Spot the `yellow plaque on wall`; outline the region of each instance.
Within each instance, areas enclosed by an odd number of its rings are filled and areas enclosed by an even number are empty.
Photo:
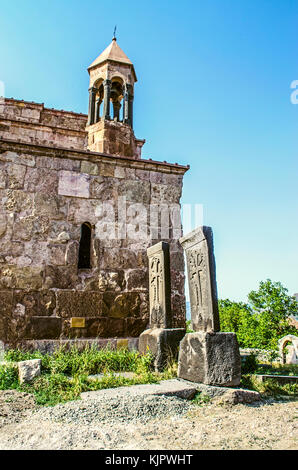
[[[85,328],[85,318],[79,317],[72,317],[71,320],[71,328]]]
[[[128,347],[128,340],[126,339],[118,339],[117,342],[117,349],[126,348]]]

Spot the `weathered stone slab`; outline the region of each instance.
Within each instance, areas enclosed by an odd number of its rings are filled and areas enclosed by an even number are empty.
[[[87,161],[82,161],[81,166],[81,172],[84,173],[92,175],[98,175],[99,171],[98,165],[95,163],[94,163]]]
[[[25,308],[25,312],[26,316],[30,317],[35,316],[49,316],[53,315],[56,304],[56,297],[54,291],[44,290],[35,291],[19,290],[15,290],[13,293],[13,304],[14,308],[17,304],[22,304]]]
[[[190,381],[212,385],[226,386],[230,387],[239,385],[241,377],[241,362],[237,338],[235,333],[225,333],[198,332],[186,334],[180,344],[178,367],[178,377]]]
[[[170,273],[169,244],[165,242],[160,242],[147,249],[147,253],[149,261],[149,290],[150,318],[149,322],[150,328],[171,328],[172,324],[171,309],[171,296]]]
[[[115,373],[103,374],[98,374],[90,375],[86,378],[91,381],[97,380],[100,380],[108,376],[121,377],[127,379],[133,379],[136,377],[136,373],[132,372],[113,372]]]
[[[152,384],[136,385],[128,387],[124,386],[111,389],[100,390],[92,392],[84,392],[80,395],[82,399],[95,399],[105,396],[107,400],[115,396],[119,397],[127,395],[132,396],[162,395],[169,396],[176,396],[182,398],[189,399],[193,398],[196,393],[196,388],[195,384],[186,383],[186,382],[175,379],[162,381],[158,384]]]
[[[67,289],[71,289],[75,286],[78,279],[77,272],[74,271],[72,266],[59,266],[47,265],[45,271],[45,288],[49,289],[52,288]]]
[[[126,286],[128,290],[143,290],[147,291],[148,285],[148,271],[144,269],[132,269],[126,271]]]
[[[95,317],[101,316],[102,310],[102,295],[100,292],[92,291],[79,291],[75,292],[71,290],[57,290],[57,315],[67,318],[74,317]]]
[[[208,397],[212,400],[212,403],[222,405],[234,405],[240,403],[244,404],[245,403],[249,404],[261,400],[261,396],[258,392],[251,390],[240,388],[236,388],[208,385],[203,384],[199,383],[193,383],[193,386],[195,386],[197,392],[203,396]],[[192,382],[181,379],[177,379],[180,381],[187,384],[191,384]]]
[[[160,204],[161,203],[179,203],[180,197],[181,199],[181,194],[182,190],[181,185],[175,185],[175,186],[170,184],[164,185],[166,184],[161,184],[151,183],[151,202],[152,204],[156,203]]]
[[[59,171],[59,178],[58,193],[59,195],[72,196],[78,197],[89,198],[89,188],[90,176],[84,173],[81,174],[79,173],[65,170]]]
[[[183,399],[193,399],[197,392],[201,392],[202,394],[211,398],[214,403],[234,405],[238,403],[252,403],[261,399],[259,392],[237,388],[229,388],[209,386],[178,379],[163,380],[158,384],[150,384],[126,386],[109,389],[100,390],[92,392],[83,392],[80,397],[84,400],[92,400],[101,399],[103,396],[109,399],[114,397],[125,398],[125,396],[144,396],[153,395],[176,396]]]
[[[179,344],[185,334],[185,329],[182,328],[172,329],[154,328],[143,331],[139,338],[139,352],[142,354],[146,354],[150,350],[154,357],[154,366],[156,371],[162,371],[167,365],[170,360],[177,360],[178,354]]]
[[[61,331],[61,318],[56,317],[38,316],[32,316],[29,321],[24,335],[24,339],[56,339],[60,337]]]
[[[58,173],[55,171],[43,168],[29,168],[28,166],[26,173],[24,183],[24,190],[31,192],[40,192],[48,194],[57,194],[58,180]]]
[[[279,375],[275,374],[276,375],[270,374],[256,374],[255,377],[259,382],[273,381],[276,382],[281,385],[298,383],[298,376],[283,375]]]
[[[8,187],[14,189],[22,189],[24,184],[24,179],[26,171],[26,167],[22,165],[12,164],[7,167],[8,181]]]
[[[0,213],[0,238],[4,235],[7,229],[7,217],[5,213]]]
[[[8,151],[1,154],[0,155],[0,160],[7,161],[32,167],[35,165],[35,159],[34,157],[30,155]]]
[[[41,374],[41,359],[32,359],[34,360],[30,360],[18,362],[19,380],[21,384],[24,383],[29,383],[32,381]]]
[[[64,338],[95,338],[99,337],[103,338],[107,338],[111,337],[116,338],[120,338],[124,336],[126,332],[126,320],[123,318],[114,318],[100,317],[94,318],[90,317],[85,317],[85,327],[81,328],[71,327],[71,319],[64,320],[62,333]]]
[[[98,289],[102,292],[110,291],[116,293],[121,291],[125,285],[124,276],[124,271],[120,270],[118,271],[112,272],[114,271],[109,272],[101,271],[98,276]]]
[[[128,180],[119,185],[118,192],[119,196],[125,197],[127,201],[132,202],[144,204],[150,204],[150,193],[151,195],[150,187],[150,183],[146,181],[137,181]]]
[[[64,199],[52,194],[39,193],[34,194],[34,206],[33,215],[50,217],[54,219],[61,219],[65,218],[66,214],[66,210],[63,206],[63,202],[62,199]]]
[[[4,361],[5,350],[4,343],[4,342],[0,340],[0,362]]]
[[[140,316],[141,299],[139,293],[135,292],[124,292],[117,294],[114,292],[104,292],[103,295],[103,300],[104,304],[102,310],[103,314],[115,318],[137,317]]]
[[[29,351],[35,351],[37,350],[45,354],[51,354],[55,351],[61,348],[68,350],[74,347],[81,351],[92,346],[100,349],[104,348],[117,349],[117,345],[118,341],[123,341],[124,338],[117,339],[112,337],[104,338],[99,338],[97,337],[95,338],[56,339],[30,340],[24,340],[19,342],[19,346],[22,350]],[[131,337],[125,339],[127,342],[127,348],[130,350],[138,350],[138,338],[129,338]]]
[[[42,268],[38,267],[25,266],[21,268],[17,266],[8,266],[10,267],[0,269],[0,285],[2,289],[11,288],[31,290],[36,290],[41,289],[43,280],[43,272]]]
[[[192,329],[196,331],[220,331],[217,294],[215,262],[213,247],[213,237],[211,227],[201,226],[180,239],[180,242],[186,253],[191,312]]]
[[[261,400],[261,396],[258,392],[250,390],[240,389],[228,389],[221,397],[217,397],[213,402],[214,404],[221,405],[229,405],[244,404],[248,404],[256,402]]]
[[[132,337],[139,337],[142,332],[144,331],[147,326],[148,321],[146,317],[141,317],[143,318],[126,318],[125,323],[126,321],[126,334]]]

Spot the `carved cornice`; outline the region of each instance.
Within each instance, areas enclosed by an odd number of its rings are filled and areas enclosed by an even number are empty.
[[[184,175],[189,168],[189,165],[185,166],[152,160],[140,159],[135,159],[130,157],[110,155],[86,150],[82,150],[73,148],[57,147],[53,145],[47,145],[27,143],[18,140],[0,139],[0,153],[7,151],[26,153],[39,156],[76,159],[107,163],[113,165],[129,167],[142,170],[155,171],[172,174],[177,174]]]

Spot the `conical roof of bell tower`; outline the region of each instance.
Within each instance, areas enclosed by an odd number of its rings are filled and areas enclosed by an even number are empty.
[[[119,46],[115,37],[114,37],[112,41],[108,47],[96,58],[88,68],[88,70],[101,64],[102,64],[107,61],[117,62],[123,64],[130,65],[133,70],[136,80],[136,76],[133,64],[127,56]]]

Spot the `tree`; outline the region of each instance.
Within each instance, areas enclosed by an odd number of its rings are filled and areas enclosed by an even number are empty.
[[[269,279],[261,282],[257,291],[251,291],[248,296],[249,303],[234,302],[227,299],[219,301],[219,309],[221,330],[228,332],[235,332],[240,346],[246,348],[256,348],[276,350],[278,341],[282,337],[288,334],[297,334],[297,329],[289,324],[290,316],[298,314],[298,301],[293,297],[288,295],[288,290],[279,282],[273,282]]]
[[[260,283],[258,291],[251,291],[248,296],[249,303],[255,315],[258,324],[256,334],[258,347],[272,349],[276,349],[278,340],[282,337],[288,334],[296,334],[297,330],[289,324],[290,316],[298,314],[298,303],[295,297],[288,295],[288,290],[279,282],[274,282],[269,279]]]
[[[231,332],[235,332],[237,335],[238,342],[240,346],[246,348],[251,347],[249,348],[257,347],[256,344],[255,331],[257,324],[256,320],[249,305],[241,302],[234,302],[226,299],[219,301],[220,327],[222,331]]]

